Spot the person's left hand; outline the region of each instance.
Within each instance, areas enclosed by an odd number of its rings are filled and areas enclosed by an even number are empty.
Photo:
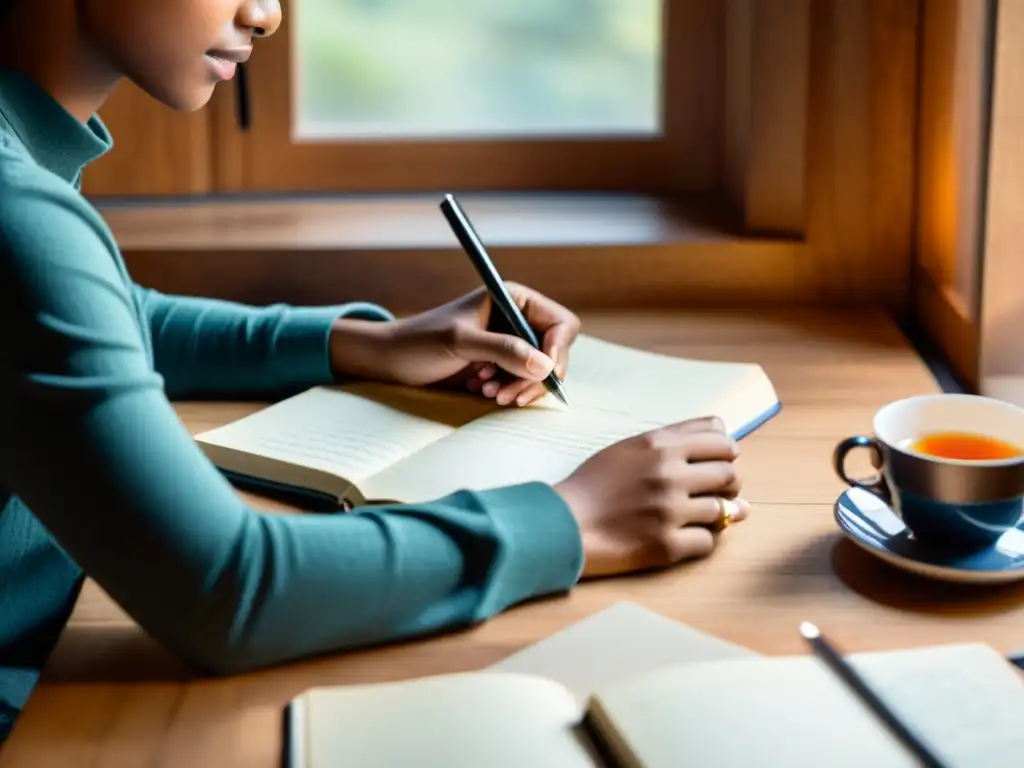
[[[580,321],[571,311],[532,289],[513,283],[506,283],[506,287],[541,342],[543,353],[511,332],[501,312],[495,308],[486,290],[481,288],[451,302],[423,313],[387,323],[364,326],[361,332],[378,334],[370,377],[413,386],[459,387],[492,398],[500,405],[526,405],[547,393],[542,382],[553,369],[559,378],[565,378],[570,347],[580,331]],[[337,333],[332,334],[332,355],[336,370],[346,368],[346,349],[356,348],[346,336],[344,321],[339,321]]]

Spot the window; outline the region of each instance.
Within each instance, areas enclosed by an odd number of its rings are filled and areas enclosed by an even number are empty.
[[[706,189],[715,179],[721,102],[723,6],[715,0],[479,0],[286,0],[284,23],[277,35],[257,45],[246,74],[251,123],[243,131],[233,116],[218,120],[220,144],[229,153],[219,170],[223,185],[237,190],[434,191],[441,189],[605,189],[654,191],[672,188]]]
[[[660,0],[541,0],[458,3],[444,0],[301,0],[293,11],[294,67],[291,129],[295,142],[353,140],[518,136],[629,135],[651,137],[660,134],[661,20]]]
[[[435,207],[438,191],[459,192],[509,274],[578,307],[605,307],[612,286],[617,307],[679,306],[688,302],[879,303],[900,315],[908,309],[913,215],[921,14],[961,0],[922,5],[899,0],[403,0],[284,0],[285,22],[279,33],[258,45],[249,66],[249,127],[240,127],[234,87],[218,88],[210,110],[177,116],[129,86],[101,112],[117,138],[116,150],[86,172],[86,193],[106,200],[105,213],[137,278],[159,289],[250,301],[335,302],[348,297],[376,300],[395,308],[454,294],[475,283]],[[147,202],[147,195],[190,196],[190,200]],[[296,195],[300,191],[379,194]]]

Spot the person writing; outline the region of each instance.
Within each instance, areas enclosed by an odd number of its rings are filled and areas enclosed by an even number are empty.
[[[272,34],[281,22],[278,0],[0,0],[0,299],[4,330],[0,340],[0,695],[9,721],[23,704],[70,613],[84,576],[92,577],[153,637],[202,672],[224,674],[469,625],[527,599],[564,592],[583,579],[663,566],[710,553],[723,508],[737,521],[748,515],[734,463],[738,448],[716,418],[689,421],[621,442],[595,455],[555,487],[539,483],[458,493],[425,504],[366,507],[337,515],[271,515],[250,509],[196,445],[170,405],[172,399],[229,395],[268,398],[299,388],[358,377],[418,386],[460,386],[514,408],[543,395],[542,381],[552,369],[563,377],[580,323],[570,311],[527,287],[513,286],[513,295],[543,339],[543,353],[514,337],[488,331],[490,301],[482,289],[428,312],[399,320],[375,305],[249,307],[229,302],[163,295],[133,284],[110,230],[79,191],[82,169],[109,149],[112,141],[96,112],[119,79],[125,78],[178,111],[200,109],[257,38]]]

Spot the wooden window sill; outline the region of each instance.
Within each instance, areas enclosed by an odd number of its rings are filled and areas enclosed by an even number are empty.
[[[170,293],[211,296],[254,303],[322,304],[354,299],[380,302],[399,311],[420,309],[451,298],[479,283],[438,209],[439,195],[315,196],[293,198],[229,197],[191,201],[98,201],[137,282]],[[460,194],[461,201],[506,278],[531,285],[576,308],[645,308],[744,301],[748,303],[815,302],[821,277],[801,240],[744,235],[731,224],[724,209],[705,200],[668,200],[632,194],[501,194]]]
[[[283,198],[223,196],[183,202],[179,200],[100,200],[96,202],[123,250],[258,250],[281,249],[312,250],[439,250],[458,246],[438,208],[441,195],[380,195],[376,196],[312,196]],[[566,193],[477,193],[458,196],[485,243],[496,248],[580,246],[648,245],[747,238],[734,230],[720,207],[700,200],[667,200],[635,194]]]

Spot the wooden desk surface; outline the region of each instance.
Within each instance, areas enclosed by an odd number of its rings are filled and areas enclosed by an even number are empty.
[[[659,575],[611,580],[579,586],[571,595],[518,607],[475,629],[435,639],[313,661],[223,680],[191,680],[185,670],[139,631],[94,585],[88,584],[41,683],[0,756],[2,768],[52,766],[238,766],[268,768],[280,765],[281,711],[288,699],[309,685],[386,680],[480,668],[618,600],[627,599],[765,654],[804,653],[796,628],[801,619],[815,620],[848,650],[864,650],[949,641],[982,640],[1005,652],[1024,646],[1024,587],[966,588],[923,581],[883,565],[842,539],[832,517],[832,503],[843,487],[831,472],[831,449],[843,436],[870,430],[873,411],[893,398],[938,390],[929,372],[891,323],[881,314],[764,313],[750,316],[705,312],[667,315],[606,315],[585,317],[586,332],[613,340],[685,356],[761,362],[774,381],[784,404],[782,414],[742,443],[743,494],[756,505],[752,519],[729,531],[715,556]],[[251,404],[181,404],[180,415],[196,432],[238,417],[258,407]]]

